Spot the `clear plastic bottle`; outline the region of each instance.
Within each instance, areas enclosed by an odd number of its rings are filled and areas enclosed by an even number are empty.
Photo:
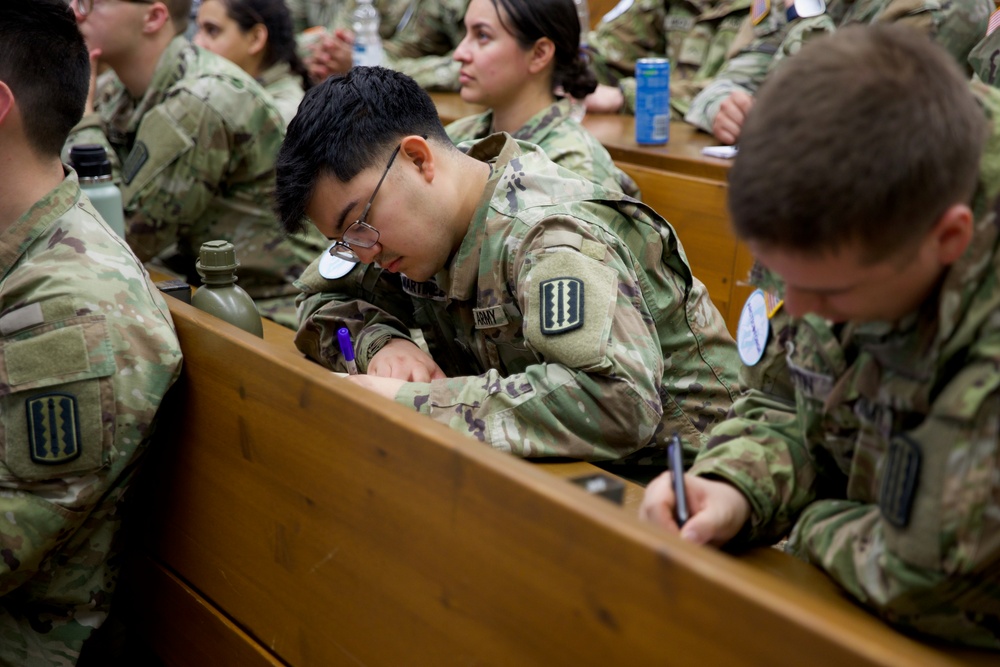
[[[71,165],[77,173],[81,187],[97,210],[108,224],[121,238],[125,239],[125,228],[122,193],[112,180],[112,167],[105,148],[98,144],[79,144],[71,147],[69,156]]]
[[[199,259],[196,264],[196,268],[203,281],[203,285],[196,290],[191,299],[191,304],[195,307],[218,317],[252,334],[263,337],[262,320],[255,304],[247,292],[235,284],[237,279],[235,273],[239,265],[237,261],[232,243],[222,240],[205,242],[201,247]]]
[[[585,56],[588,46],[588,33],[590,29],[589,7],[587,0],[574,0],[578,17],[580,24],[580,38],[579,47],[581,56]],[[578,122],[582,122],[586,114],[586,107],[584,101],[572,98],[570,114],[572,118]]]
[[[353,59],[353,66],[377,66],[382,64],[383,58],[383,48],[379,31],[380,23],[380,17],[371,0],[357,0],[356,7],[352,16],[352,28],[354,32]]]

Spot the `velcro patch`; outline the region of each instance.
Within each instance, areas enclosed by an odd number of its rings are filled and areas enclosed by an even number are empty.
[[[584,285],[582,281],[576,278],[568,277],[559,277],[540,282],[539,311],[540,330],[543,335],[557,335],[566,333],[582,327],[584,323]]]
[[[138,141],[133,147],[122,167],[122,180],[125,185],[129,185],[139,171],[149,158],[149,151],[144,142]]]
[[[76,396],[65,393],[50,393],[33,397],[25,400],[28,440],[30,455],[33,462],[48,465],[62,464],[78,458],[81,452],[80,426]]]
[[[757,25],[768,15],[770,8],[770,0],[753,0],[751,8],[751,20],[753,25]]]
[[[881,512],[886,521],[898,528],[903,528],[908,524],[921,467],[921,453],[918,445],[905,436],[899,436],[890,441],[879,494],[879,504]]]
[[[502,327],[508,325],[508,320],[506,312],[502,305],[492,306],[494,307],[477,308],[473,310],[476,329],[484,329]]]

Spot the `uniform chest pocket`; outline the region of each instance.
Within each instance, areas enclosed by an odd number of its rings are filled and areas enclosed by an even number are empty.
[[[5,469],[0,469],[0,478],[36,481],[59,478],[97,470],[106,464],[114,434],[116,411],[112,376],[117,368],[103,316],[74,319],[72,324],[44,325],[4,340],[0,345],[0,443]]]

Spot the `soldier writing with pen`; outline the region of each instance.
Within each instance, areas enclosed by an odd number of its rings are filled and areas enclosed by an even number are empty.
[[[647,207],[560,168],[535,147],[496,133],[461,152],[449,141],[429,96],[405,75],[381,68],[356,68],[343,77],[333,77],[307,93],[279,154],[277,198],[281,219],[290,231],[308,220],[336,244],[298,280],[300,325],[295,344],[308,356],[336,371],[347,369],[336,338],[339,328],[349,328],[359,371],[351,380],[500,450],[531,457],[564,456],[590,460],[635,458],[665,466],[665,440],[675,429],[692,455],[714,423],[723,418],[737,393],[735,348],[723,321],[685,261],[680,244],[668,223]]]
[[[849,27],[808,44],[763,86],[748,119],[729,183],[734,228],[758,258],[758,286],[784,295],[784,306],[773,315],[770,345],[758,362],[768,382],[739,400],[685,476],[691,517],[678,533],[697,544],[773,543],[790,532],[787,550],[822,569],[849,594],[901,630],[1000,649],[1000,600],[996,585],[1000,571],[1000,452],[1000,240],[994,203],[1000,184],[995,113],[1000,107],[997,90],[970,83],[947,53],[923,35],[905,26]],[[666,474],[648,486],[641,515],[675,532],[673,481]]]

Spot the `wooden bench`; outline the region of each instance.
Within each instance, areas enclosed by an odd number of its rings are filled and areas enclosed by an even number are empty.
[[[169,300],[185,357],[184,373],[171,397],[172,411],[161,418],[160,438],[136,490],[148,505],[140,512],[141,548],[129,553],[120,611],[167,666],[464,665],[915,665],[995,664],[996,655],[935,648],[901,636],[843,598],[819,572],[774,550],[762,549],[740,558],[688,544],[636,519],[634,508],[638,490],[630,486],[628,508],[618,507],[558,477],[592,469],[586,464],[540,466],[505,455],[356,387],[301,357],[289,344],[289,334],[268,323],[263,341],[174,299]]]
[[[706,286],[713,301],[723,316],[731,333],[735,334],[742,308],[752,289],[745,283],[754,258],[732,233],[726,203],[726,176],[731,162],[701,155],[701,148],[715,142],[712,138],[681,122],[671,122],[671,140],[664,146],[640,146],[635,142],[634,116],[593,114],[584,118],[584,124],[608,150],[617,165],[638,183],[644,200],[672,224],[682,242],[693,272]],[[444,123],[480,111],[481,107],[464,103],[456,93],[433,93],[432,97]]]

